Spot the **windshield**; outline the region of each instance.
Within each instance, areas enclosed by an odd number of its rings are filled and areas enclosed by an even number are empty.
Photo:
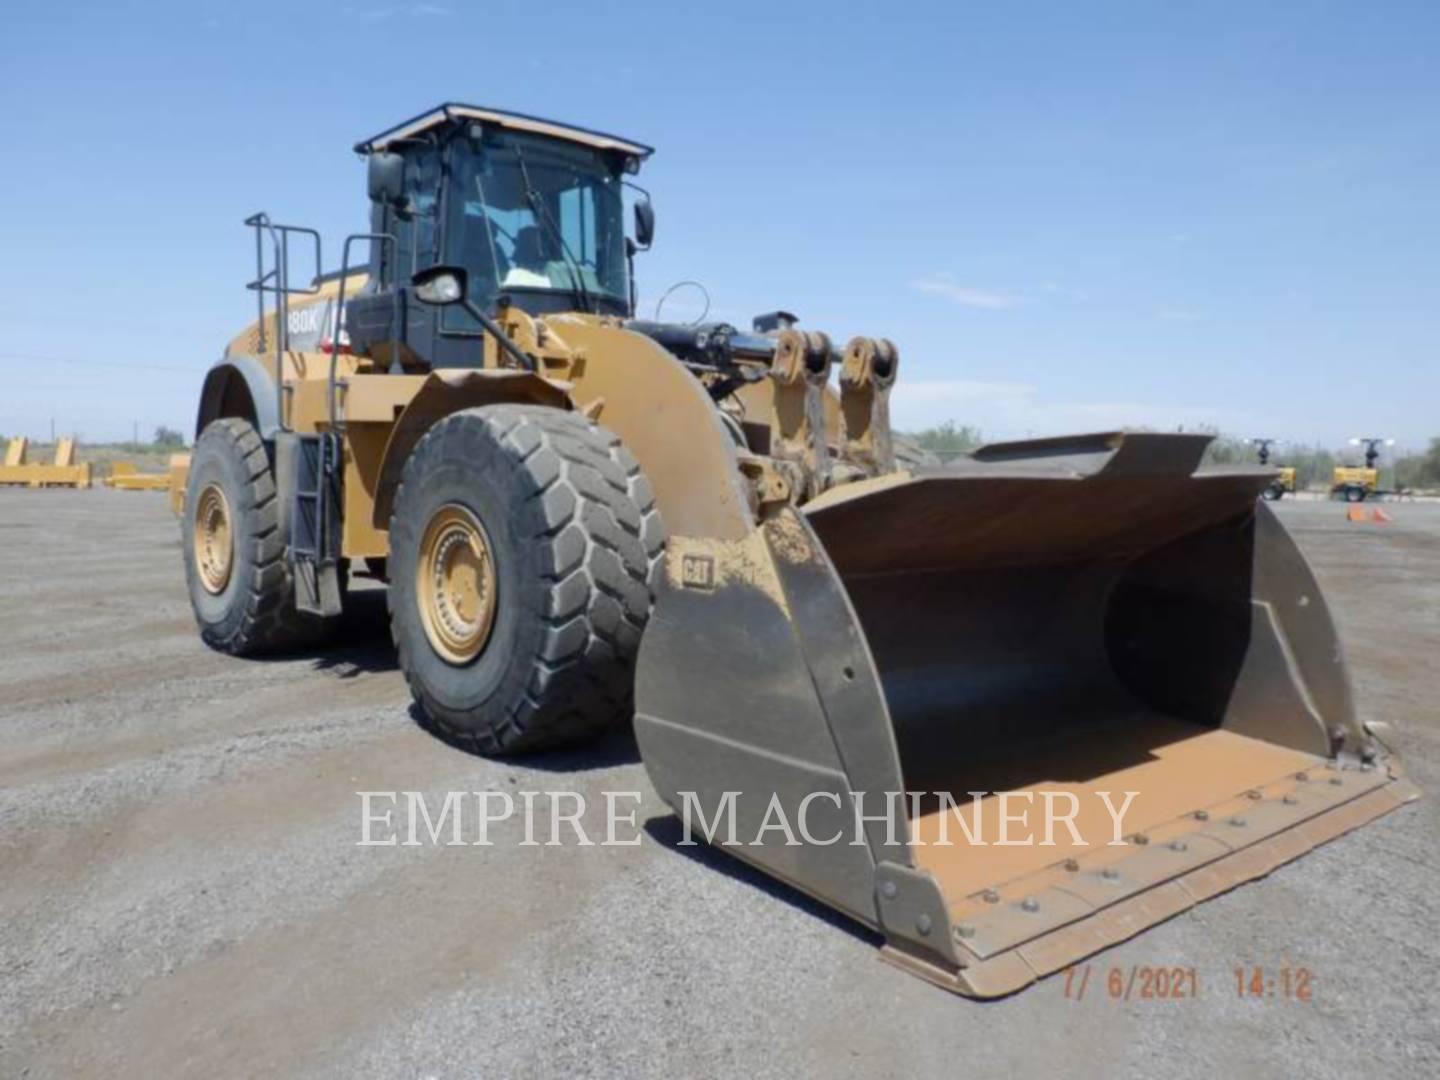
[[[500,292],[512,294],[523,308],[526,293],[562,294],[569,308],[617,313],[628,309],[621,178],[602,153],[582,146],[514,132],[491,130],[480,145],[457,139],[451,161],[452,190],[446,233],[446,261],[460,264],[468,270],[470,298],[483,309],[489,309]],[[445,330],[479,329],[458,305],[445,308]]]

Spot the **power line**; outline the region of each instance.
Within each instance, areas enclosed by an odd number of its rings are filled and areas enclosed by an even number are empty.
[[[132,370],[152,370],[200,374],[203,368],[175,365],[163,365],[139,362],[98,360],[94,359],[64,358],[31,354],[0,352],[0,360],[96,366]]]

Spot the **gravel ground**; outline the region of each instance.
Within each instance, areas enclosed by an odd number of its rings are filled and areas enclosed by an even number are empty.
[[[628,737],[586,752],[504,764],[473,758],[443,745],[417,728],[388,641],[380,591],[359,592],[336,644],[322,654],[243,662],[206,651],[194,633],[180,571],[177,531],[162,494],[0,490],[0,1077],[313,1074],[341,1076],[708,1075],[952,1075],[957,1072],[1129,1076],[1440,1076],[1440,1033],[1432,1002],[1440,960],[1436,800],[1427,798],[1095,958],[1096,975],[1134,964],[1195,966],[1201,983],[1196,1001],[1118,1003],[1095,991],[1075,1002],[1058,976],[1004,1001],[981,1004],[951,996],[878,961],[874,939],[821,908],[705,849],[676,847],[673,822],[653,794]],[[1312,561],[1337,615],[1365,715],[1393,722],[1410,773],[1427,792],[1440,791],[1440,727],[1430,690],[1440,649],[1440,506],[1392,504],[1393,525],[1347,524],[1339,504],[1284,501],[1277,508]],[[496,826],[494,847],[360,847],[360,790],[539,790],[642,791],[636,847],[520,847],[518,824]],[[1242,964],[1307,966],[1313,973],[1312,1001],[1239,1000],[1232,970]]]

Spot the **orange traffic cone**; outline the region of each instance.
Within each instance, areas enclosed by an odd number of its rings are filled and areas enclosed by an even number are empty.
[[[1347,520],[1351,522],[1363,522],[1367,519],[1364,511],[1358,507],[1352,507],[1347,509]]]
[[[1371,520],[1378,523],[1389,523],[1393,521],[1392,517],[1382,509],[1377,508],[1372,511]]]

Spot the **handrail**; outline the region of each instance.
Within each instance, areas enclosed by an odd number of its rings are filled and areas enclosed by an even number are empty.
[[[288,267],[290,233],[306,234],[313,239],[317,277],[323,265],[321,236],[317,230],[306,227],[275,224],[266,212],[260,211],[245,219],[244,224],[256,230],[256,278],[245,287],[257,293],[257,320],[258,348],[262,356],[266,351],[264,293],[269,292],[276,294],[276,316],[277,320],[275,366],[277,421],[281,430],[285,430],[283,355],[288,349],[288,295],[317,295],[321,288],[317,283],[305,288],[290,288]],[[270,271],[265,271],[262,229],[271,240],[273,265]]]

